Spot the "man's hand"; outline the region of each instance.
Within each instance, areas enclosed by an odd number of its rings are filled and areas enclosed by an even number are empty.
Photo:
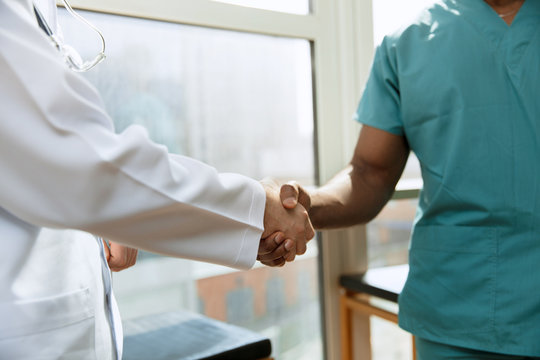
[[[275,267],[276,266],[282,266],[286,263],[286,258],[292,254],[291,249],[294,249],[294,241],[289,239],[285,239],[285,235],[281,232],[277,232],[260,241],[257,259],[264,265]]]
[[[110,269],[116,272],[126,269],[134,265],[136,262],[138,251],[137,249],[132,248],[112,242],[109,242],[109,246],[103,239],[104,245],[106,258]]]
[[[280,198],[283,206],[288,209],[294,209],[299,202],[308,212],[308,214],[311,207],[311,198],[309,193],[301,186],[295,181],[290,182],[282,185],[280,189]]]
[[[306,209],[300,204],[291,208],[287,208],[283,206],[279,193],[279,187],[274,181],[266,179],[261,182],[266,191],[267,198],[264,219],[264,230],[262,238],[267,239],[269,235],[279,231],[283,233],[286,239],[289,239],[293,244],[288,254],[284,258],[288,261],[294,260],[295,255],[305,254],[307,241],[314,237],[315,232],[312,226]]]
[[[317,230],[342,228],[369,222],[376,216],[389,200],[402,173],[409,155],[409,147],[405,137],[394,134],[363,124],[353,156],[349,165],[342,170],[323,186],[308,191],[294,182],[285,185],[281,188],[280,195],[284,207],[290,209],[300,204],[308,211],[311,223]]]

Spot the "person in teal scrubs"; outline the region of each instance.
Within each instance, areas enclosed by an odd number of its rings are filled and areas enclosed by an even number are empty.
[[[399,325],[417,337],[418,360],[459,359],[519,359],[540,357],[540,0],[440,0],[425,10],[411,24],[386,37],[377,49],[370,76],[356,114],[363,125],[351,164],[323,187],[309,192],[297,185],[282,187],[284,205],[294,206],[297,196],[302,204],[312,204],[309,212],[313,225],[319,229],[336,228],[367,222],[374,218],[390,198],[406,163],[410,149],[420,161],[424,186],[421,192],[411,241],[409,259],[410,271],[405,287],[399,298]]]

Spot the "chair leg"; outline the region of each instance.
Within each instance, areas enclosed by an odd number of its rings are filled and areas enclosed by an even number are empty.
[[[346,299],[347,295],[345,292],[340,295],[340,303],[341,343],[342,360],[352,360],[352,344],[351,340],[352,334],[352,314],[351,309],[348,307]]]

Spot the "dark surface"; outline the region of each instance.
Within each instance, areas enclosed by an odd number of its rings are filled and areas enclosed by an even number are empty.
[[[124,322],[124,353],[123,360],[196,360],[254,360],[271,356],[271,344],[270,340],[256,333],[246,329],[228,324],[193,313],[181,311],[148,316]]]
[[[366,273],[360,274],[353,274],[341,275],[339,281],[341,286],[348,290],[360,293],[364,293],[397,303],[398,297],[402,290],[408,273],[408,265],[400,265],[369,269]]]

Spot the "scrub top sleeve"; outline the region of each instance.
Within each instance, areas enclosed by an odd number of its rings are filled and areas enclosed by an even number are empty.
[[[356,113],[354,117],[357,122],[386,131],[396,135],[404,135],[403,125],[400,110],[400,99],[399,86],[396,71],[396,67],[389,55],[386,38],[376,51],[376,52],[370,75]]]

